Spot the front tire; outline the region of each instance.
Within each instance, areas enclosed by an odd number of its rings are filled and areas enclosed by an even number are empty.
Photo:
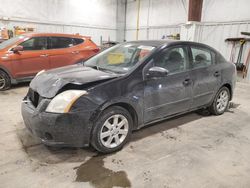
[[[209,108],[209,110],[212,114],[216,115],[220,115],[224,113],[228,108],[230,99],[231,98],[229,89],[227,87],[223,86],[218,92],[216,95],[212,104]]]
[[[98,151],[102,153],[111,153],[119,150],[130,140],[132,125],[133,127],[133,122],[130,113],[125,109],[121,107],[117,106],[113,106],[103,111],[96,123],[92,132],[91,145]]]
[[[11,86],[11,81],[9,75],[5,72],[1,70],[0,71],[0,91],[3,91],[9,89]]]

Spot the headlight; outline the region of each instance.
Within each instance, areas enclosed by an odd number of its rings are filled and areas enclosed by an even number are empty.
[[[44,72],[46,71],[44,70],[39,71],[36,75],[37,76],[43,73]]]
[[[87,94],[87,92],[83,90],[68,90],[59,94],[53,98],[46,109],[46,112],[59,113],[65,113],[69,112],[70,109],[74,102],[81,96]]]

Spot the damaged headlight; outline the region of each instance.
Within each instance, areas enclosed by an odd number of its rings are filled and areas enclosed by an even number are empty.
[[[87,94],[87,91],[77,90],[68,90],[59,94],[53,98],[46,109],[46,112],[59,113],[65,113],[69,112],[69,111],[71,107],[78,98],[83,95]]]

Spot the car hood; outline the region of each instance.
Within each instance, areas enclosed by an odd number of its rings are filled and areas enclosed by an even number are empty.
[[[39,93],[40,96],[47,98],[53,98],[62,88],[67,86],[68,85],[72,86],[69,88],[80,88],[86,84],[95,82],[100,83],[100,82],[109,80],[120,76],[119,74],[109,73],[97,70],[93,68],[87,67],[82,66],[84,65],[70,65],[72,66],[68,66],[47,71],[44,72],[40,74],[33,79],[30,84],[30,88],[35,91]]]

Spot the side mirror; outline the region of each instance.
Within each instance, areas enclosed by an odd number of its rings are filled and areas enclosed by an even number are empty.
[[[153,78],[164,77],[168,75],[169,71],[166,69],[161,67],[153,66],[155,67],[151,67],[148,71],[147,76],[149,78]]]
[[[12,49],[12,50],[14,53],[18,53],[19,51],[23,51],[23,46],[17,46]]]

